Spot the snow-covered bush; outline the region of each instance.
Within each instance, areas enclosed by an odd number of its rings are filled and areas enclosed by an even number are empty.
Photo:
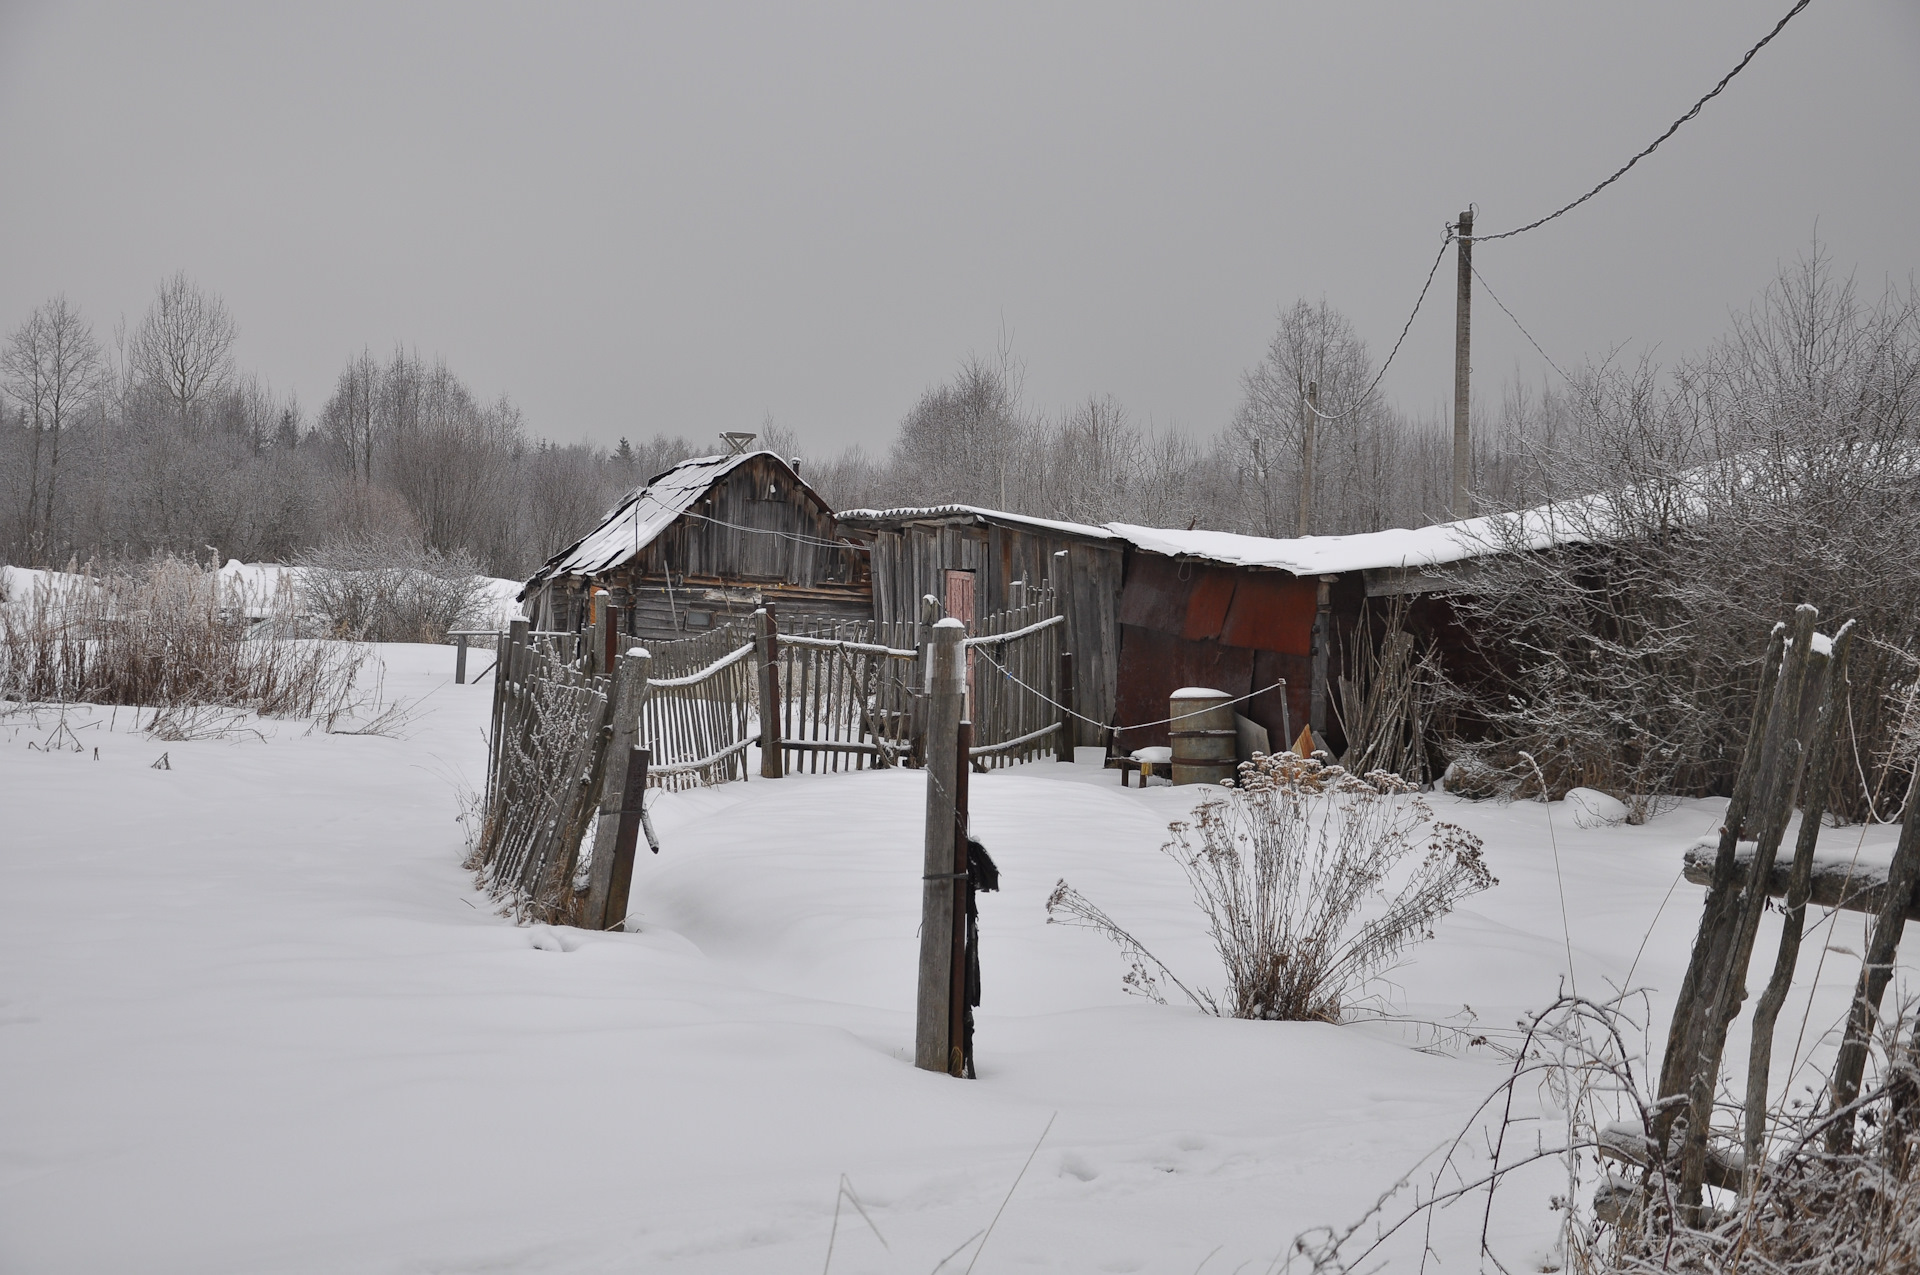
[[[1431,808],[1403,778],[1382,771],[1361,777],[1320,759],[1287,754],[1258,757],[1240,767],[1240,779],[1201,801],[1191,822],[1174,822],[1165,850],[1185,872],[1227,974],[1224,992],[1192,991],[1111,919],[1062,880],[1048,902],[1050,920],[1098,929],[1119,944],[1133,963],[1126,980],[1131,989],[1159,1000],[1157,970],[1208,1013],[1244,1018],[1337,1021],[1373,978],[1415,943],[1432,937],[1434,924],[1460,901],[1497,883],[1484,863],[1480,839],[1456,825],[1435,821]],[[1410,872],[1394,881],[1402,861],[1424,851]]]
[[[173,709],[206,706],[254,710],[271,715],[309,715],[337,702],[351,686],[358,653],[339,645],[295,640],[291,623],[250,632],[249,618],[227,605],[218,574],[165,555],[143,565],[43,574],[0,606],[0,698],[21,703],[102,703]]]
[[[298,555],[307,604],[334,636],[370,641],[435,643],[443,641],[448,631],[479,620],[488,606],[487,583],[479,574],[479,562],[466,550],[443,552],[399,538],[379,537],[339,541]]]

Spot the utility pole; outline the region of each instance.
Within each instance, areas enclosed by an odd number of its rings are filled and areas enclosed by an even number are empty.
[[[1458,278],[1457,285],[1452,515],[1455,519],[1469,517],[1470,453],[1469,405],[1470,359],[1471,252],[1473,213],[1471,208],[1459,214],[1456,237]]]
[[[1310,534],[1314,460],[1315,431],[1319,415],[1317,381],[1309,381],[1300,408],[1302,439],[1302,471],[1299,507],[1298,536],[1304,537]]]

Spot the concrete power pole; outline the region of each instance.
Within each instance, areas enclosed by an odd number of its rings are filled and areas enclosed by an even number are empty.
[[[1470,460],[1469,397],[1470,365],[1471,245],[1473,214],[1471,208],[1459,214],[1457,232],[1457,295],[1453,453],[1452,516],[1457,519],[1472,516],[1469,504]]]
[[[1302,432],[1302,470],[1297,534],[1303,537],[1310,534],[1314,460],[1315,433],[1318,417],[1317,381],[1309,381],[1299,412]]]

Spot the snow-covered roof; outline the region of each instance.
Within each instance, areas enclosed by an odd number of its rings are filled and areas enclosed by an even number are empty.
[[[1500,550],[1533,549],[1586,541],[1595,511],[1584,501],[1509,514],[1492,515],[1414,529],[1399,528],[1351,535],[1271,538],[1216,531],[1154,528],[1116,522],[1099,526],[1048,519],[961,504],[903,508],[849,510],[838,515],[839,522],[855,526],[975,518],[1028,526],[1098,540],[1122,540],[1141,550],[1177,557],[1195,558],[1231,566],[1280,569],[1302,576],[1391,568],[1413,569],[1445,565]]]
[[[555,555],[527,581],[519,596],[543,580],[568,575],[593,576],[633,558],[716,484],[740,466],[757,457],[767,456],[785,470],[789,464],[773,452],[756,452],[689,459],[652,478],[646,485],[628,494],[591,532]],[[793,481],[805,488],[796,475]]]
[[[1106,527],[1036,517],[963,504],[946,505],[884,509],[854,509],[837,514],[837,521],[853,524],[875,524],[920,521],[935,521],[958,518],[976,518],[1017,524],[1094,539],[1109,540],[1120,538]]]
[[[1594,520],[1586,506],[1546,506],[1514,514],[1499,514],[1411,529],[1399,528],[1350,535],[1269,538],[1214,531],[1157,529],[1117,523],[1106,526],[1137,548],[1171,556],[1199,558],[1228,565],[1282,569],[1299,576],[1342,574],[1358,570],[1433,568],[1508,549],[1538,549],[1587,541]]]

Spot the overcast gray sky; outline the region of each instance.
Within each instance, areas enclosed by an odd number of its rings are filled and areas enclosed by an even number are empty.
[[[1586,189],[1661,131],[1778,19],[1788,2],[1713,2],[1090,5],[49,5],[0,3],[0,326],[62,289],[106,330],[139,317],[160,277],[179,268],[226,298],[240,325],[239,359],[316,410],[351,352],[403,342],[446,360],[481,393],[513,396],[535,430],[563,440],[751,428],[769,413],[814,449],[883,444],[922,388],[1009,337],[1041,408],[1111,392],[1141,419],[1207,434],[1228,418],[1285,302],[1325,295],[1385,356],[1454,213],[1474,201],[1484,232],[1526,222]],[[1717,101],[1614,189],[1552,226],[1476,254],[1486,279],[1563,367],[1625,342],[1674,354],[1700,347],[1815,237],[1872,291],[1920,266],[1920,7],[1911,0],[1816,0]],[[1450,261],[1384,386],[1405,409],[1438,410],[1451,396]],[[1550,372],[1496,308],[1476,307],[1476,391]]]

